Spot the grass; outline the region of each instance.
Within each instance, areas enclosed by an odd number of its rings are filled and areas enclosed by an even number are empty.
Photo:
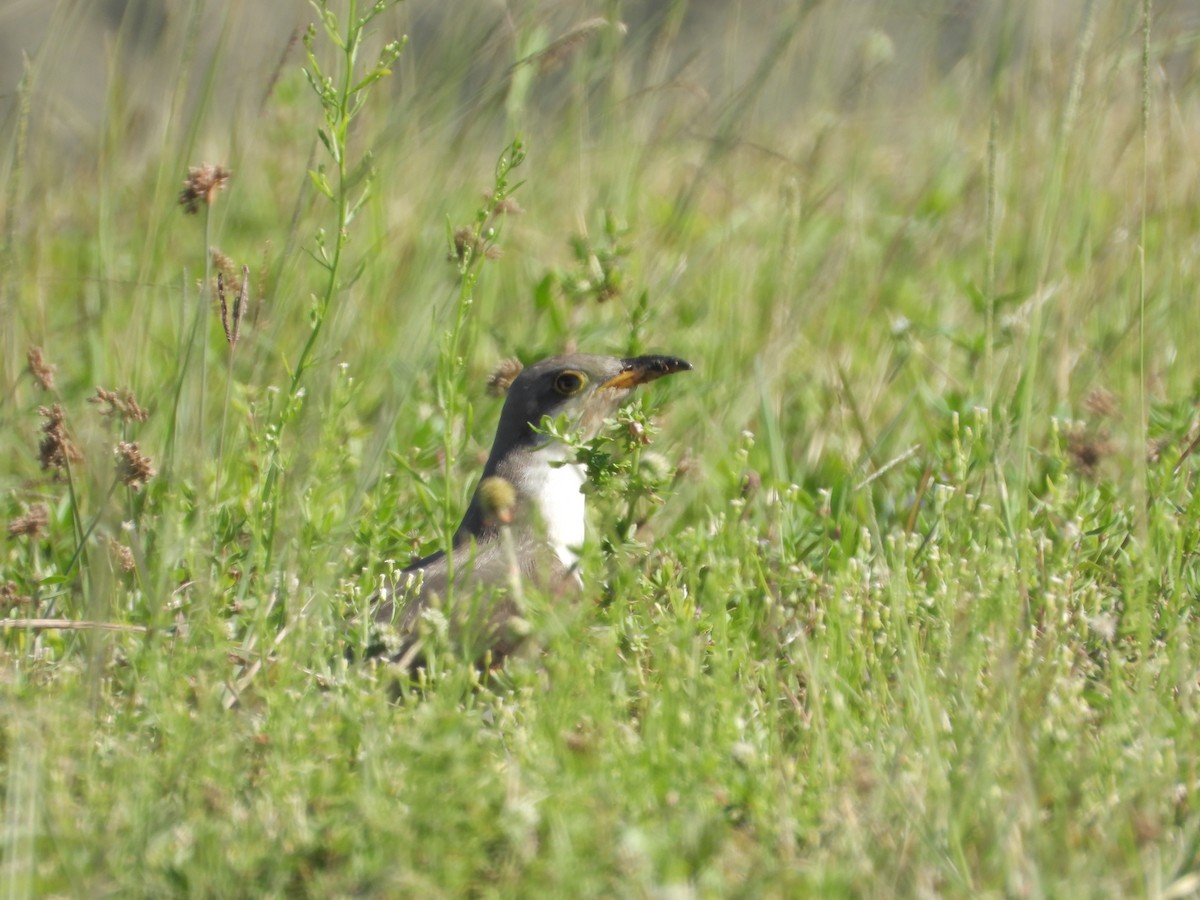
[[[443,15],[416,3],[369,12],[355,53],[349,3],[305,40],[232,4],[159,21],[135,3],[111,32],[102,116],[71,110],[76,30],[49,32],[5,97],[0,297],[2,509],[14,529],[0,548],[3,593],[2,874],[8,895],[1195,896],[1200,889],[1200,644],[1195,269],[1200,83],[1191,7],[1164,1],[1021,11],[1000,3],[898,14],[888,5],[669,4],[651,11],[611,3],[600,23],[553,4],[515,4],[504,21]],[[484,390],[487,373],[508,355],[531,361],[564,349],[680,354],[697,368],[645,390],[602,451],[616,460],[595,492],[581,601],[537,608],[535,652],[485,677],[445,647],[414,691],[381,664],[346,662],[368,642],[359,614],[383,573],[449,541],[500,411]],[[228,343],[216,307],[214,247],[230,260],[227,293],[250,271],[239,341]],[[195,218],[176,205],[181,178],[202,162],[233,173]],[[37,408],[57,404],[63,423],[49,435]],[[55,369],[36,378],[25,360],[31,346]],[[649,447],[634,440],[629,421],[651,429]]]

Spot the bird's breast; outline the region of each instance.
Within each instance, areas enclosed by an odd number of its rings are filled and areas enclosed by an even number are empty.
[[[536,506],[544,528],[546,540],[564,566],[571,568],[578,560],[578,549],[584,544],[585,530],[585,495],[580,491],[586,479],[586,471],[583,465],[571,463],[551,464],[558,462],[548,457],[539,465],[530,466],[523,489]]]

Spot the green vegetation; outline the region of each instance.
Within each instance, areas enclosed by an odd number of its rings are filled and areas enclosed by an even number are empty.
[[[0,119],[0,434],[2,506],[0,676],[0,878],[9,896],[1195,896],[1200,889],[1200,432],[1196,234],[1200,233],[1200,24],[1190,2],[1047,4],[732,3],[596,4],[595,19],[551,3],[462,11],[347,2],[303,12],[317,24],[307,37],[246,20],[255,4],[178,3],[173,18],[135,2],[107,38],[105,93],[96,119],[66,114],[68,85],[79,5],[59,3]],[[370,639],[362,614],[379,577],[450,540],[500,412],[486,377],[506,356],[534,359],[568,348],[679,354],[697,370],[648,387],[599,445],[580,602],[535,605],[534,651],[485,676],[445,647],[415,684],[360,654]]]

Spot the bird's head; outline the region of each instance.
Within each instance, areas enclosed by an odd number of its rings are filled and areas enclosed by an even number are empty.
[[[572,427],[580,429],[585,440],[595,437],[602,423],[637,386],[674,373],[692,369],[691,364],[679,358],[667,356],[645,356],[622,358],[577,353],[548,358],[526,368],[512,381],[502,413],[497,433],[497,444],[503,446],[536,446],[545,440],[536,430],[546,416],[553,420],[563,416]]]

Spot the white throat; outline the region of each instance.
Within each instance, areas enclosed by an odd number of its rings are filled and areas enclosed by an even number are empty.
[[[586,480],[586,468],[581,464],[565,462],[568,449],[561,444],[554,443],[542,447],[532,453],[519,489],[535,503],[544,527],[546,540],[564,566],[571,569],[578,561],[578,550],[583,546],[585,535],[585,495],[580,491]]]

